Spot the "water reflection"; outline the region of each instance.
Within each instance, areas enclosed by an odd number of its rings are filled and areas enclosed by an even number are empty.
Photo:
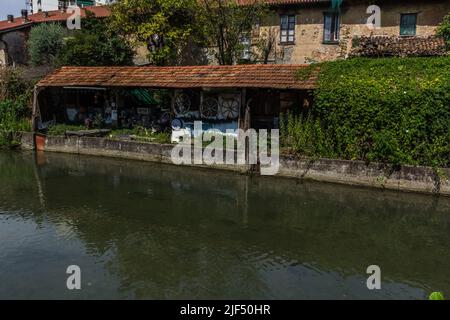
[[[450,199],[419,195],[268,178],[252,178],[234,174],[129,161],[55,154],[45,154],[37,164],[32,153],[0,153],[0,294],[0,298],[133,298],[141,299],[194,298],[357,299],[366,298],[425,299],[428,292],[440,290],[450,294],[450,230],[449,225]],[[83,290],[73,293],[65,289],[65,268],[71,264],[80,265],[83,273]],[[365,269],[373,263],[381,266],[383,280],[382,291],[367,291]]]

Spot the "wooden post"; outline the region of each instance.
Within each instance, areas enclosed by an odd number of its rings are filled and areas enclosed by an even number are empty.
[[[204,88],[201,88],[200,91],[200,101],[199,105],[200,103],[198,110],[199,108],[199,117],[201,120],[203,111],[204,92]]]
[[[242,88],[241,91],[241,100],[239,108],[238,124],[238,128],[240,129],[244,129],[243,118],[245,119],[245,115],[244,113],[246,109],[246,88]]]
[[[175,89],[171,89],[170,95],[171,97],[171,108],[170,113],[174,115],[175,118],[178,115],[175,112],[175,102],[177,90]]]
[[[41,118],[40,108],[39,107],[38,96],[42,88],[41,88],[36,85],[34,87],[33,96],[32,115],[32,130],[33,132],[37,131],[38,119],[39,118]]]

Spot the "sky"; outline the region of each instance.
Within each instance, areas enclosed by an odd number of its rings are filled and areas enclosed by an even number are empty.
[[[0,20],[6,20],[8,14],[13,14],[16,16],[20,16],[20,13],[21,9],[26,9],[26,4],[25,6],[26,1],[24,0],[0,0]]]
[[[22,9],[26,9],[26,0],[0,0],[0,21],[5,20],[7,19],[7,15],[12,13],[15,17],[20,16],[21,10]],[[58,1],[56,0],[44,0],[42,1],[43,5],[43,10],[53,10],[57,9],[57,5]],[[98,2],[104,3],[107,1],[99,1]],[[47,9],[46,7],[47,4]]]

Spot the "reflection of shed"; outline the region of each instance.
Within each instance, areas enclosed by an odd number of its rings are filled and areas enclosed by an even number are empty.
[[[38,83],[36,89],[33,118],[36,130],[39,124],[51,120],[64,121],[64,113],[60,110],[70,107],[72,110],[95,103],[96,92],[103,92],[113,107],[119,110],[129,107],[124,97],[124,92],[136,91],[148,96],[148,92],[161,91],[167,92],[169,99],[157,101],[160,109],[170,111],[171,116],[182,119],[201,120],[208,123],[227,123],[234,122],[241,128],[248,126],[243,123],[247,112],[251,113],[251,126],[255,128],[271,128],[277,125],[274,120],[280,113],[290,108],[301,110],[310,106],[310,92],[315,86],[315,75],[303,81],[295,78],[295,71],[306,66],[292,65],[238,65],[234,66],[199,66],[177,67],[64,67],[49,75]]]

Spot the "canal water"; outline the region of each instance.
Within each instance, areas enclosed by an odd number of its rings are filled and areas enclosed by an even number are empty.
[[[32,153],[2,151],[0,155],[0,299],[318,299],[426,299],[430,292],[443,291],[450,298],[450,198],[314,183],[303,183],[293,180],[242,176],[237,174],[113,159],[47,153],[36,158]],[[71,291],[66,288],[66,268],[74,264],[81,268],[81,290]],[[370,264],[381,267],[381,290],[370,291],[367,287],[367,268]]]

